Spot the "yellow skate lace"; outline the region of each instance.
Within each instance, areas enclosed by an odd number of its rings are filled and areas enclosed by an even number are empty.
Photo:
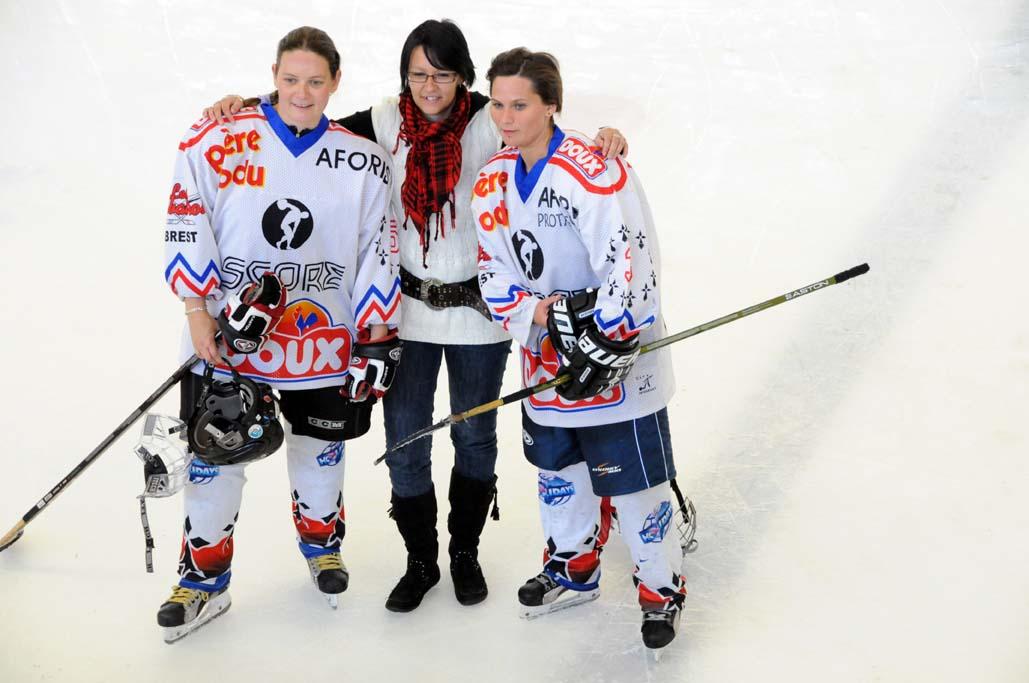
[[[187,605],[199,598],[204,601],[208,600],[210,596],[209,592],[189,588],[181,586],[174,586],[171,597],[165,602],[177,603]]]
[[[335,569],[343,569],[343,563],[340,554],[336,553],[329,553],[311,558],[314,568],[319,571],[323,571]]]

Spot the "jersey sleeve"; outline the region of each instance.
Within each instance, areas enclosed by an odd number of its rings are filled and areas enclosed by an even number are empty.
[[[656,321],[660,308],[654,255],[651,251],[648,226],[649,210],[643,190],[634,174],[620,158],[611,165],[620,169],[621,176],[616,184],[606,186],[603,193],[586,193],[578,220],[578,230],[590,256],[590,264],[600,284],[594,314],[595,323],[605,335],[614,340],[631,339]]]
[[[223,295],[221,288],[220,258],[211,220],[218,185],[211,180],[211,172],[200,152],[202,138],[208,126],[215,125],[204,118],[191,128],[179,146],[168,205],[165,232],[165,279],[172,291],[180,298],[195,297],[220,299]]]
[[[373,325],[384,324],[392,328],[398,327],[400,316],[399,305],[400,301],[399,254],[396,222],[392,217],[390,206],[392,191],[392,173],[388,173],[386,183],[377,177],[370,178],[371,189],[365,191],[360,219],[356,275],[353,292],[354,318],[358,332]],[[383,162],[390,165],[390,160],[383,154]]]
[[[538,300],[524,284],[521,270],[512,260],[507,235],[510,231],[501,226],[506,226],[508,220],[501,186],[506,183],[507,173],[502,171],[487,172],[490,167],[486,166],[473,193],[472,206],[473,216],[477,216],[477,232],[479,244],[478,263],[480,291],[493,320],[511,334],[523,347],[529,345],[532,336],[533,317]],[[489,178],[495,179],[492,186]]]

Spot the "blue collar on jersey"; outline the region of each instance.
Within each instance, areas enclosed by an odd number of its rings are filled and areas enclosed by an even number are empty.
[[[314,129],[300,137],[296,136],[287,126],[272,105],[263,102],[261,108],[267,119],[270,126],[284,145],[292,154],[296,158],[317,143],[328,127],[329,123],[328,119],[322,115],[318,124]]]
[[[563,131],[555,125],[552,138],[546,155],[535,163],[531,170],[526,171],[525,164],[520,152],[516,163],[515,176],[515,183],[523,203],[527,201],[545,166],[565,137]]]

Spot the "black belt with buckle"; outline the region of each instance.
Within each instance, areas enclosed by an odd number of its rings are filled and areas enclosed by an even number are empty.
[[[477,277],[473,277],[465,281],[457,283],[444,283],[437,279],[421,279],[400,267],[402,292],[406,296],[420,300],[429,307],[435,310],[440,310],[451,307],[466,306],[475,310],[492,322],[492,317],[481,296]]]

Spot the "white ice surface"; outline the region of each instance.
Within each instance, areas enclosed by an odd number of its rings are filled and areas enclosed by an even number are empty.
[[[329,113],[344,115],[396,91],[398,54],[407,31],[426,17],[453,17],[467,33],[481,79],[494,53],[521,44],[554,52],[563,64],[567,127],[617,126],[625,132],[662,232],[667,318],[673,331],[695,325],[867,261],[870,274],[674,346],[679,390],[670,408],[680,478],[700,513],[699,550],[689,559],[690,597],[681,635],[654,665],[638,640],[639,615],[623,545],[611,543],[599,601],[531,623],[516,618],[514,590],[537,569],[541,547],[533,471],[521,457],[518,409],[500,412],[501,523],[488,523],[481,552],[492,594],[480,607],[459,607],[447,576],[412,615],[392,615],[381,605],[405,563],[400,540],[387,516],[387,471],[370,463],[383,449],[381,425],[347,450],[347,558],[352,584],[334,613],[314,591],[293,539],[284,463],[276,457],[252,466],[236,538],[232,611],[175,646],[163,644],[154,614],[174,580],[182,511],[178,500],[153,502],[157,574],[145,574],[135,496],[143,483],[129,433],[28,526],[24,538],[0,555],[0,681],[244,680],[359,681],[1029,681],[1029,522],[1026,420],[1029,367],[1029,290],[1023,273],[1029,242],[1029,5],[1009,0],[693,0],[647,3],[297,2],[6,2],[0,3],[4,152],[0,161],[0,321],[4,366],[0,420],[0,534],[13,524],[172,371],[182,313],[162,282],[161,235],[176,142],[204,104],[226,92],[265,93],[277,38],[299,24],[323,26],[344,54],[344,84]],[[447,436],[436,438],[435,474],[442,500],[451,458]],[[509,371],[504,391],[518,388]]]

